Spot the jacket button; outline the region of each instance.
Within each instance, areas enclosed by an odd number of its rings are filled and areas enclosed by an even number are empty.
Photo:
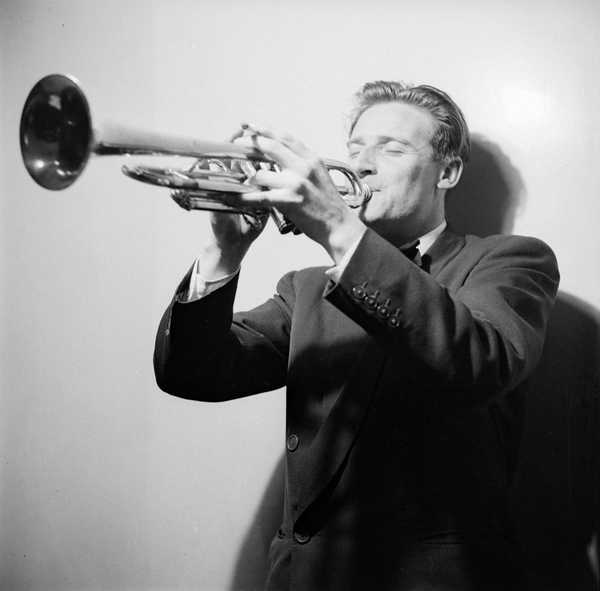
[[[364,302],[369,308],[373,310],[377,308],[379,304],[379,303],[377,299],[379,295],[379,289],[371,294],[364,298]]]
[[[362,283],[364,284],[358,286],[354,286],[351,291],[352,294],[354,298],[358,300],[362,300],[366,295],[366,292],[367,282]]]
[[[389,306],[391,302],[390,298],[386,300],[383,304],[380,304],[377,308],[377,314],[383,318],[387,318],[390,315]]]
[[[295,541],[299,544],[305,544],[310,540],[310,536],[306,534],[303,534],[298,532],[294,532],[293,536]]]
[[[291,451],[295,451],[297,448],[299,444],[299,439],[297,435],[296,434],[292,434],[288,436],[286,444],[288,450]]]
[[[389,326],[393,328],[397,328],[400,324],[399,312],[398,308],[394,313],[393,315],[388,318],[388,322]]]

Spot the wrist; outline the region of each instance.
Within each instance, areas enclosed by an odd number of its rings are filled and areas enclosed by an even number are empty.
[[[323,245],[336,265],[340,263],[344,256],[360,239],[368,227],[356,217],[353,216],[343,223],[337,226],[330,232],[326,244]]]
[[[233,246],[229,245],[225,248],[215,243],[210,243],[203,246],[200,250],[199,259],[200,265],[199,269],[204,279],[209,280],[219,279],[223,277],[237,272],[240,266],[247,249],[240,246]]]

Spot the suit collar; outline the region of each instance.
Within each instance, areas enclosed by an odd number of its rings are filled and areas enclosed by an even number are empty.
[[[457,234],[447,227],[428,250],[425,256],[429,258],[429,270],[432,276],[438,275],[448,262],[452,260],[462,249],[465,243],[465,237]]]
[[[422,255],[427,253],[427,252],[439,237],[447,227],[447,221],[444,219],[439,225],[432,230],[427,233],[419,238],[419,250]]]

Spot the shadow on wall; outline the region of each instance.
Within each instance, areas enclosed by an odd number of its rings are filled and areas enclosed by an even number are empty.
[[[284,472],[284,454],[279,459],[266,487],[259,505],[252,520],[250,528],[246,533],[237,557],[230,586],[230,591],[258,591],[263,589],[267,577],[268,567],[268,551],[272,540],[276,534],[282,520],[283,510]]]
[[[598,540],[600,526],[600,312],[574,296],[560,292],[550,322],[542,359],[531,381],[530,393],[526,405],[526,417],[520,462],[512,498],[513,512],[524,551],[536,583],[534,589],[574,591],[600,589]]]
[[[560,292],[550,322],[544,353],[538,369],[532,379],[531,393],[528,400],[520,460],[511,501],[520,541],[531,572],[531,591],[592,591],[598,587],[598,550],[600,527],[600,312],[573,296]],[[480,136],[474,136],[471,161],[459,186],[448,195],[448,221],[458,232],[484,235],[512,231],[515,214],[524,197],[524,184],[519,173],[499,147]],[[230,586],[231,591],[261,590],[267,575],[269,545],[280,524],[283,508],[283,488],[284,468],[282,456],[276,465],[239,551]]]
[[[514,223],[515,215],[524,198],[524,185],[520,174],[500,148],[480,135],[472,134],[471,159],[464,169],[462,179],[456,188],[449,192],[446,199],[447,217],[449,225],[458,233],[482,236],[501,233],[511,233]]]

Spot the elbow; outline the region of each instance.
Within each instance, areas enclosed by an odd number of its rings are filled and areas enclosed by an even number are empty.
[[[153,358],[153,365],[156,384],[163,392],[171,394],[177,389],[176,384],[176,378],[177,372],[174,370],[173,365],[168,354],[168,348],[156,346]]]
[[[168,394],[175,394],[180,389],[178,386],[177,381],[171,376],[169,374],[164,368],[157,368],[155,365],[155,372],[154,370],[156,384],[160,390]]]
[[[154,368],[155,380],[158,387],[162,391],[173,396],[184,399],[205,402],[221,402],[231,398],[207,375],[201,375],[196,371],[191,374],[180,368],[162,363],[157,363],[155,359]]]
[[[166,379],[162,376],[156,375],[156,384],[160,390],[174,397],[203,402],[222,402],[228,399],[216,389],[212,388],[207,384],[200,386],[196,384],[187,383],[183,380],[173,379]]]

